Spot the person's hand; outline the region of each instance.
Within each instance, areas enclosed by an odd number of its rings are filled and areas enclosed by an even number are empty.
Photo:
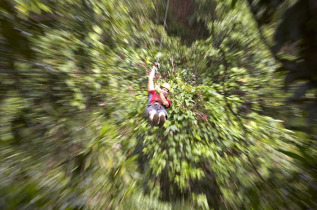
[[[160,64],[157,62],[153,64],[155,65],[154,66],[158,69],[160,68]]]
[[[157,91],[160,95],[161,91],[161,89],[158,85],[155,90],[156,90],[156,93]]]

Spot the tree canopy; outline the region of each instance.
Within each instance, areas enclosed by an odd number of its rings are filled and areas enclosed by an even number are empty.
[[[313,209],[317,207],[317,168],[316,137],[317,133],[316,90],[316,4],[312,1],[254,0],[172,0],[168,1],[150,0],[63,0],[1,0],[0,5],[0,145],[0,205],[1,209],[224,209]],[[162,128],[152,127],[144,114],[148,99],[147,86],[148,72],[157,60],[162,65],[155,80],[157,84],[168,82],[172,88],[170,98],[172,102],[168,119]],[[167,24],[164,28],[164,13],[167,12]]]

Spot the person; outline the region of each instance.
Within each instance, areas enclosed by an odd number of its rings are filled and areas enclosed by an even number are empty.
[[[148,78],[148,105],[146,109],[146,114],[150,121],[152,125],[162,127],[164,124],[168,116],[166,110],[166,108],[170,108],[171,106],[171,102],[167,97],[170,91],[170,86],[168,83],[164,83],[159,86],[161,87],[154,88],[154,83],[155,71],[159,68],[159,64],[157,62],[152,68]]]

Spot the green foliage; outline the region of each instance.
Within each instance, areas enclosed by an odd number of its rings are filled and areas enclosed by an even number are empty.
[[[168,19],[170,23],[167,33],[160,24],[159,17],[167,6],[158,1],[73,0],[57,1],[31,0],[1,0],[0,5],[0,41],[1,45],[0,74],[0,172],[0,207],[4,209],[225,209],[297,209],[314,208],[316,204],[316,144],[307,133],[285,129],[284,125],[297,128],[303,124],[299,119],[303,116],[299,109],[283,103],[288,96],[281,91],[283,77],[273,72],[279,65],[259,35],[257,24],[245,1],[187,1],[196,7],[192,10],[182,10],[172,4]],[[159,57],[161,65],[160,74],[156,82],[168,81],[172,87],[171,96],[172,106],[168,111],[169,117],[163,128],[151,127],[144,114],[147,100],[147,71]],[[159,43],[163,34],[163,47],[160,52]],[[174,16],[178,11],[185,21]],[[291,116],[294,122],[282,122]],[[265,31],[272,36],[273,29],[269,28]]]
[[[146,171],[150,171],[151,176],[144,182],[148,183],[150,189],[160,188],[161,192],[160,197],[164,199],[180,199],[184,196],[199,205],[217,208],[225,204],[219,202],[221,194],[227,205],[232,206],[247,207],[252,206],[256,203],[261,206],[265,206],[267,201],[274,203],[286,204],[280,190],[282,186],[287,185],[288,177],[297,170],[287,158],[277,151],[281,148],[293,147],[289,142],[294,141],[294,135],[289,131],[284,129],[279,122],[269,117],[264,117],[254,113],[249,113],[246,119],[241,119],[249,136],[245,136],[237,118],[226,107],[226,103],[223,96],[217,93],[214,88],[206,86],[199,86],[193,87],[177,79],[173,85],[173,106],[169,112],[170,116],[163,129],[146,127],[143,123],[136,127],[133,136],[135,138],[143,139],[143,157],[140,163],[147,166]],[[228,101],[235,111],[241,102],[238,97],[229,97]],[[261,184],[262,191],[253,188]],[[139,113],[139,122],[143,117],[143,113]],[[255,197],[249,197],[251,190]],[[267,181],[260,184],[262,179]],[[267,196],[276,193],[276,196]],[[207,191],[205,187],[212,188]],[[262,199],[258,200],[260,195]],[[216,199],[219,203],[214,202]]]

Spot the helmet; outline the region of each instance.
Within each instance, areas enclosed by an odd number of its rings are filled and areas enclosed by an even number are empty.
[[[170,92],[170,88],[171,89],[169,84],[167,83],[163,83],[163,85],[162,83],[160,87],[163,87],[169,90]]]

